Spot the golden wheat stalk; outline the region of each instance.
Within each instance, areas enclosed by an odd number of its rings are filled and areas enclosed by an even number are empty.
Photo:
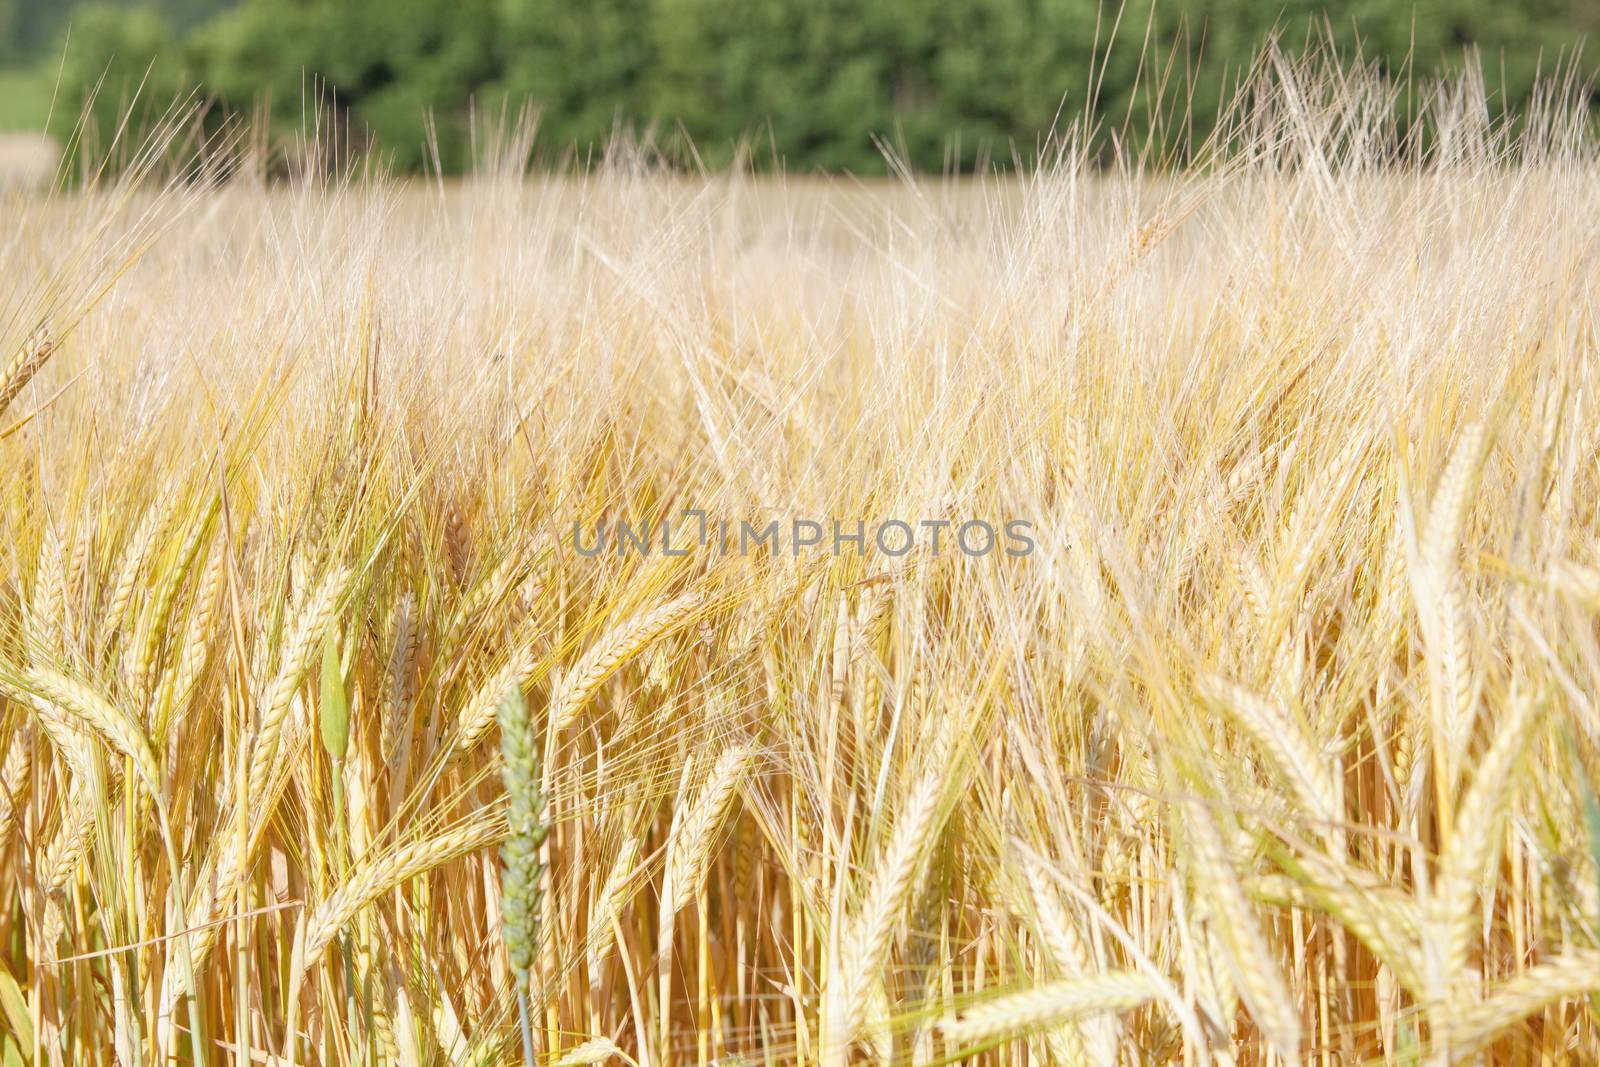
[[[1274,769],[1294,792],[1302,810],[1317,822],[1317,832],[1333,841],[1337,839],[1336,826],[1344,818],[1338,792],[1327,770],[1325,758],[1317,750],[1305,726],[1290,713],[1241,687],[1216,678],[1202,680],[1202,690],[1213,705],[1224,710],[1237,725],[1268,757]]]
[[[1467,1007],[1455,1020],[1439,1042],[1453,1061],[1469,1057],[1524,1019],[1566,1000],[1593,996],[1600,992],[1600,952],[1582,949],[1569,949],[1556,958],[1534,965],[1517,977],[1501,983],[1485,1001]]]
[[[998,1038],[1035,1032],[1073,1022],[1091,1015],[1132,1011],[1156,999],[1159,991],[1148,977],[1134,972],[1109,972],[1091,977],[1060,980],[1016,993],[995,997],[963,1011],[959,1017],[940,1024],[940,1031],[947,1040],[959,1046],[975,1045]]]
[[[349,568],[337,567],[330,571],[302,605],[280,651],[278,669],[263,693],[260,718],[249,762],[247,796],[257,800],[266,795],[269,776],[278,757],[283,726],[295,693],[309,669],[350,582],[353,573]]]
[[[458,718],[455,748],[455,755],[459,758],[472,750],[495,720],[496,710],[509,692],[520,691],[535,668],[535,659],[531,650],[523,649],[513,653],[509,661],[478,686],[463,708]]]
[[[504,820],[488,813],[480,813],[458,826],[424,839],[372,855],[352,869],[335,891],[310,910],[305,921],[303,950],[299,964],[301,971],[308,971],[320,961],[323,952],[339,930],[346,926],[359,910],[402,883],[493,843],[504,836]]]
[[[1544,709],[1545,697],[1515,697],[1489,748],[1475,768],[1471,783],[1455,813],[1456,825],[1439,856],[1433,915],[1444,947],[1436,981],[1453,984],[1466,970],[1475,922],[1472,905],[1485,878],[1485,868],[1502,839],[1499,828],[1506,815],[1506,799],[1512,790],[1514,766],[1528,743],[1532,728]],[[1449,989],[1436,988],[1433,993],[1440,1003],[1448,1003],[1453,995]]]
[[[620,625],[607,632],[577,661],[566,675],[552,702],[548,729],[552,736],[559,734],[574,721],[596,689],[619,668],[653,643],[691,621],[704,603],[701,595],[690,593],[666,602],[647,613]]]
[[[56,350],[46,327],[40,326],[28,339],[19,353],[0,374],[0,414],[4,413],[14,399],[42,368]]]
[[[53,670],[36,668],[25,673],[17,684],[23,690],[67,711],[115,751],[131,760],[152,797],[159,799],[162,795],[160,767],[143,729],[137,721],[86,684]]]
[[[1232,860],[1206,803],[1194,799],[1187,804],[1183,826],[1190,840],[1196,865],[1196,877],[1203,880],[1203,889],[1219,920],[1216,927],[1233,974],[1234,982],[1253,1019],[1276,1051],[1287,1063],[1299,1063],[1303,1030],[1298,1011],[1239,882]]]
[[[699,890],[717,839],[717,832],[753,755],[752,749],[743,745],[734,745],[723,752],[713,766],[701,790],[681,820],[674,827],[666,858],[661,887],[661,920],[664,928],[685,907]]]

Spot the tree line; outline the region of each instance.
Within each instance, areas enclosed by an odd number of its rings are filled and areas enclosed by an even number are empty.
[[[1320,39],[1395,76],[1428,76],[1460,66],[1478,48],[1496,107],[1515,109],[1527,104],[1538,78],[1564,62],[1585,74],[1596,68],[1578,49],[1584,34],[1600,31],[1600,6],[1588,0],[1138,0],[1103,4],[1093,0],[236,0],[171,0],[146,4],[71,4],[48,18],[26,0],[0,0],[0,26],[10,26],[12,46],[47,54],[59,101],[75,101],[99,86],[91,122],[105,136],[134,93],[151,108],[198,85],[215,116],[249,112],[268,101],[279,125],[298,126],[307,94],[317,91],[403,170],[423,167],[435,153],[445,169],[459,169],[469,156],[473,118],[529,103],[540,115],[538,142],[546,155],[593,153],[618,131],[649,136],[667,157],[719,167],[744,148],[757,166],[780,163],[790,169],[882,173],[885,145],[923,171],[966,170],[1033,158],[1044,132],[1084,112],[1090,93],[1104,136],[1201,137],[1260,44],[1275,33],[1287,48]],[[58,124],[76,117],[58,105]]]

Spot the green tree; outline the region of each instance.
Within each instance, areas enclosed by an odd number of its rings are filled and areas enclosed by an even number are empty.
[[[202,31],[199,38],[207,84],[229,106],[239,110],[268,97],[280,123],[300,123],[303,104],[329,103],[357,124],[358,132],[370,133],[403,171],[418,168],[429,158],[427,120],[433,116],[443,163],[452,170],[462,167],[469,137],[469,105],[498,72],[494,0],[465,0],[449,5],[434,0],[249,0]]]
[[[0,62],[13,62],[27,58],[24,44],[19,35],[21,24],[20,0],[0,0]]]
[[[1030,159],[1042,134],[1054,125],[1058,114],[1081,113],[1088,96],[1098,33],[1102,51],[1110,36],[1111,21],[1100,24],[1095,0],[977,0],[957,5],[895,0],[864,6],[841,0],[802,4],[787,0],[658,0],[654,6],[658,62],[651,75],[652,118],[679,124],[713,161],[726,158],[726,144],[759,131],[790,168],[882,173],[885,165],[876,139],[888,140],[918,169],[967,168],[986,158],[1008,163],[1013,152]],[[1126,109],[1141,41],[1137,37],[1110,54],[1104,102]],[[1143,27],[1144,2],[1135,0],[1126,19]]]
[[[197,76],[188,53],[163,16],[153,9],[102,3],[80,7],[73,16],[69,49],[64,49],[59,74],[61,106],[53,119],[54,132],[66,142],[81,119],[81,145],[91,157],[110,150],[119,128],[127,127],[120,149],[125,150],[138,141],[139,133],[191,93]]]
[[[648,0],[587,0],[582,4],[559,0],[502,0],[500,45],[504,74],[498,86],[511,98],[531,100],[540,110],[540,131],[544,143],[556,148],[603,143],[610,135],[618,119],[636,118],[646,111],[642,88],[653,61]]]
[[[1029,160],[1052,127],[1093,113],[1101,145],[1172,144],[1204,136],[1260,45],[1276,33],[1291,52],[1328,32],[1344,55],[1361,54],[1392,74],[1427,75],[1460,65],[1472,46],[1479,47],[1495,108],[1525,106],[1541,69],[1548,74],[1584,32],[1600,32],[1600,5],[1581,0],[872,0],[364,0],[149,0],[155,7],[99,5],[74,9],[66,100],[109,75],[96,115],[112,111],[157,56],[146,99],[162,99],[195,78],[228,110],[240,111],[269,98],[282,127],[299,126],[308,94],[333,105],[345,130],[373,134],[403,170],[428,160],[426,117],[433,115],[443,163],[453,169],[466,163],[471,100],[485,109],[526,100],[541,109],[541,142],[547,154],[602,145],[618,128],[653,127],[664,142],[718,166],[748,142],[758,163],[869,174],[883,172],[882,139],[922,171]],[[0,27],[10,21],[21,38],[38,31],[38,5],[0,0]]]

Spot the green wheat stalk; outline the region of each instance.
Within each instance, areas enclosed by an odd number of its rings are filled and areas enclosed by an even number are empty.
[[[524,1059],[527,1067],[534,1063],[529,1007],[530,976],[538,942],[538,926],[543,868],[538,853],[549,831],[542,819],[543,799],[539,792],[540,770],[536,745],[527,706],[519,689],[513,685],[496,708],[501,733],[502,777],[507,791],[509,833],[501,849],[502,933],[516,982]]]

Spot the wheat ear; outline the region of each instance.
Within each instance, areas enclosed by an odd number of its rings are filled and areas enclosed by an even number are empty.
[[[40,327],[30,337],[19,354],[0,375],[0,413],[4,413],[16,396],[31,380],[44,365],[55,351],[55,346],[44,327]]]
[[[25,688],[70,713],[119,753],[130,758],[153,798],[160,799],[160,770],[152,749],[139,723],[88,686],[51,670],[36,668],[28,672],[23,682]]]
[[[194,1056],[197,1064],[204,1067],[204,1012],[198,1002],[199,990],[195,980],[195,966],[192,948],[193,934],[186,929],[183,882],[175,848],[175,839],[169,824],[158,762],[140,724],[89,686],[53,671],[35,668],[27,674],[26,686],[28,690],[74,714],[113,748],[129,759],[144,781],[160,821],[178,927],[185,930],[176,940],[190,994],[190,1026],[196,1042]]]
[[[594,984],[598,985],[598,971],[614,945],[616,927],[614,921],[631,898],[629,887],[635,873],[641,845],[638,836],[630,835],[625,841],[602,887],[596,895],[589,926],[593,939],[588,948],[589,964],[594,976]]]
[[[1498,830],[1505,816],[1505,797],[1512,784],[1512,772],[1544,707],[1542,699],[1525,697],[1513,702],[1488,751],[1484,754],[1456,814],[1454,828],[1439,858],[1435,917],[1444,941],[1442,982],[1453,982],[1466,970],[1473,929],[1473,904],[1491,853],[1503,837]],[[1448,999],[1447,989],[1436,989],[1435,995]]]
[[[348,568],[340,567],[333,570],[310,597],[301,611],[281,653],[279,668],[266,692],[262,718],[251,752],[248,775],[248,796],[254,799],[264,796],[279,747],[280,736],[295,693],[308,670],[333,619],[352,573]]]
[[[535,667],[532,652],[525,649],[515,653],[511,659],[478,687],[459,715],[454,757],[458,758],[471,750],[495,721],[510,693],[515,690],[520,696],[521,688]]]
[[[1483,422],[1473,422],[1462,430],[1452,451],[1434,497],[1430,504],[1421,548],[1424,562],[1438,571],[1451,567],[1462,535],[1486,454],[1487,433]]]
[[[501,736],[502,778],[508,796],[508,834],[501,848],[501,899],[502,935],[516,982],[524,1061],[531,1067],[533,1052],[529,1006],[532,968],[538,953],[543,870],[539,852],[549,832],[543,818],[538,748],[531,719],[519,689],[513,687],[501,698],[497,713]]]
[[[1501,984],[1492,997],[1466,1010],[1445,1033],[1451,1062],[1464,1061],[1507,1029],[1533,1014],[1561,1001],[1593,995],[1600,991],[1600,951],[1569,949],[1559,957],[1533,966],[1524,973]]]
[[[374,854],[353,868],[339,888],[314,909],[306,921],[302,973],[314,967],[329,943],[360,909],[401,883],[491,843],[503,834],[504,827],[497,818],[479,814],[455,828],[382,854]]]
[[[100,632],[110,634],[119,626],[131,598],[140,572],[154,543],[157,534],[165,522],[167,509],[153,506],[148,510],[123,554],[111,594],[100,620]]]
[[[1034,916],[1044,953],[1057,971],[1069,977],[1086,977],[1093,969],[1089,952],[1072,919],[1061,903],[1059,895],[1038,864],[1030,859],[1024,859],[1023,870],[1028,892],[1024,903]],[[1100,1020],[1088,1025],[1072,1025],[1058,1033],[1077,1059],[1086,1058],[1100,1067],[1115,1065],[1119,1034],[1114,1021]]]
[[[172,718],[176,705],[186,709],[212,653],[215,624],[219,611],[227,558],[220,550],[212,556],[189,610],[176,667],[164,672],[158,685],[152,721],[152,738],[159,749],[167,744],[173,724]]]
[[[830,1058],[842,1057],[865,1021],[870,983],[883,966],[905,908],[919,888],[937,837],[944,794],[949,778],[948,759],[954,749],[955,731],[964,717],[952,713],[940,719],[929,744],[927,764],[899,807],[900,813],[858,910],[848,924],[839,947],[846,958],[835,959],[830,966],[827,1053]]]
[[[1127,1012],[1139,1008],[1157,998],[1159,990],[1149,977],[1135,972],[1116,971],[1089,978],[1064,979],[1016,993],[998,996],[966,1010],[958,1018],[944,1022],[939,1026],[946,1039],[960,1045],[973,1045],[1013,1035],[1029,1033],[1060,1026],[1094,1014]]]
[[[595,690],[621,666],[655,641],[687,623],[702,604],[699,594],[688,594],[662,604],[648,613],[614,628],[601,637],[569,672],[552,705],[554,710],[550,720],[551,736],[558,734],[574,720]]]
[[[606,1062],[614,1058],[625,1058],[616,1044],[610,1038],[598,1037],[560,1053],[549,1063],[549,1067],[583,1067]]]
[[[678,808],[672,822],[659,898],[657,975],[660,1001],[660,1038],[663,1048],[668,1047],[671,1031],[671,965],[676,915],[693,899],[705,877],[722,817],[733,797],[750,755],[749,748],[737,745],[725,751],[718,759],[698,796],[688,808]],[[690,768],[685,766],[684,790],[689,782]]]
[[[1329,840],[1335,837],[1335,825],[1342,816],[1338,794],[1325,764],[1302,723],[1291,713],[1239,686],[1218,678],[1205,678],[1200,688],[1209,702],[1225,711],[1233,721],[1269,759],[1274,768],[1290,785],[1300,802],[1317,821],[1319,834]]]
[[[1183,824],[1192,846],[1198,875],[1204,882],[1209,902],[1218,919],[1216,928],[1231,966],[1235,985],[1261,1032],[1287,1064],[1300,1064],[1301,1029],[1299,1015],[1241,886],[1222,837],[1204,800],[1192,799],[1185,808],[1188,817]]]
[[[384,676],[383,716],[380,731],[380,747],[383,765],[392,766],[405,730],[411,700],[411,676],[418,650],[420,633],[416,623],[416,595],[408,590],[401,595],[396,606],[392,648]]]
[[[83,859],[92,840],[97,821],[106,801],[106,776],[98,771],[99,757],[90,750],[89,763],[96,769],[86,776],[75,777],[56,833],[45,848],[37,867],[45,873],[44,883],[48,892],[54,893],[64,888],[76,872],[79,861]]]
[[[4,849],[16,820],[16,814],[26,807],[31,785],[32,743],[24,721],[18,720],[6,742],[6,757],[0,775],[0,850]]]
[[[716,832],[739,784],[751,754],[749,747],[735,745],[720,756],[700,794],[682,821],[674,830],[668,851],[661,894],[661,916],[663,929],[690,901],[698,890],[704,877],[716,838]]]

